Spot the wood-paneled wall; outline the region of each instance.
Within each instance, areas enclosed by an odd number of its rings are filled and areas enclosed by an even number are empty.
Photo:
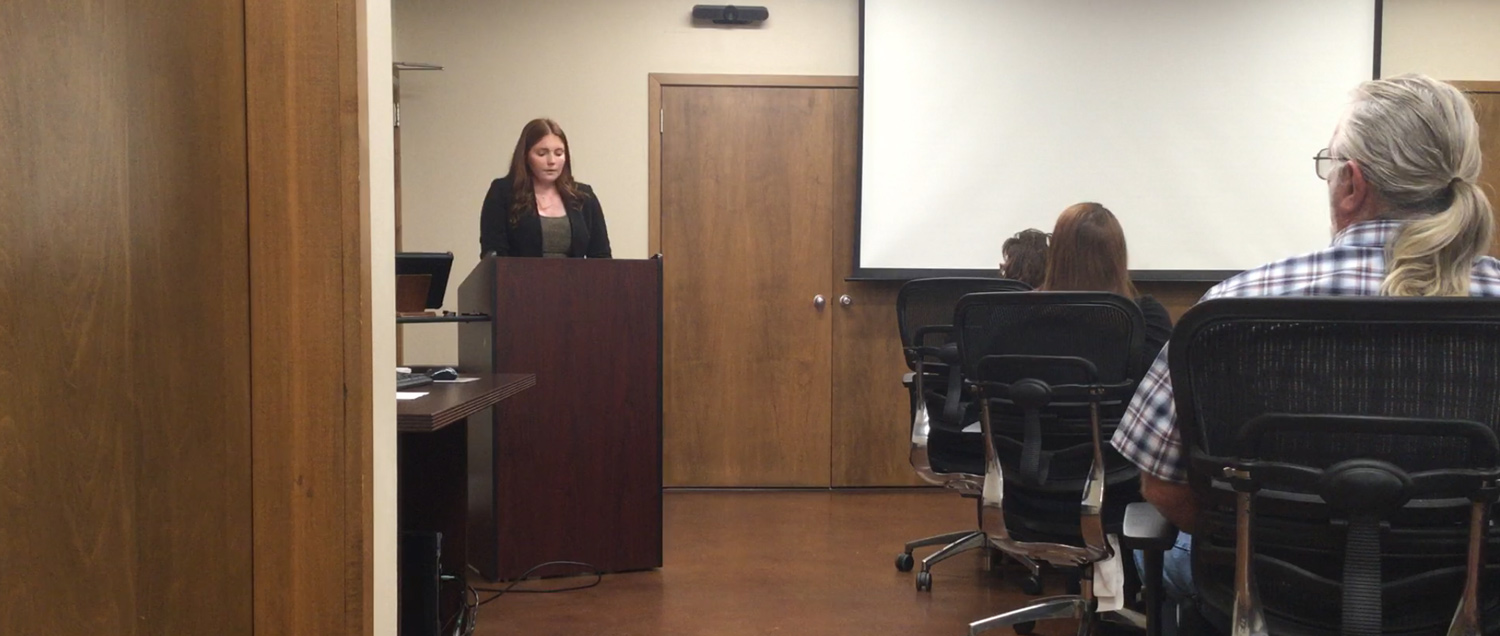
[[[1166,307],[1171,315],[1174,323],[1206,293],[1216,283],[1208,282],[1177,282],[1148,281],[1136,283],[1137,291],[1144,295],[1150,295],[1154,297]]]
[[[1500,226],[1500,81],[1471,81],[1467,82],[1453,82],[1470,96],[1480,128],[1482,151],[1485,159],[1479,183],[1488,196],[1497,220],[1497,226]],[[1500,232],[1497,232],[1492,241],[1491,256],[1500,257]]]
[[[251,406],[243,0],[157,0],[131,5],[91,0],[72,3],[7,0],[0,8],[0,211],[0,591],[0,634],[250,634],[252,629]]]
[[[127,6],[101,1],[8,0],[0,4],[0,237],[0,591],[0,634],[251,635],[371,633],[371,438],[368,211],[361,203],[356,1],[147,0]]]

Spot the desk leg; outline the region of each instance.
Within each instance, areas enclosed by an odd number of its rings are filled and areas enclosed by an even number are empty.
[[[441,562],[442,574],[456,576],[460,580],[441,583],[439,604],[441,620],[446,621],[460,610],[462,599],[463,581],[466,577],[467,557],[467,489],[466,422],[460,421],[430,433],[400,433],[398,445],[398,527],[403,531],[441,532]]]

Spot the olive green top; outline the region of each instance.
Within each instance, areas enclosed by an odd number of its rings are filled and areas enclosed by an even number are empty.
[[[542,238],[543,256],[547,258],[560,258],[567,257],[571,242],[571,222],[567,216],[557,217],[544,217],[540,217]]]

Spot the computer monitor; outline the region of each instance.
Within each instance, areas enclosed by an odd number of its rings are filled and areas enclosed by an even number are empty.
[[[450,252],[403,252],[396,254],[396,272],[397,276],[408,275],[429,275],[431,280],[424,306],[429,309],[439,309],[443,304],[454,255]]]

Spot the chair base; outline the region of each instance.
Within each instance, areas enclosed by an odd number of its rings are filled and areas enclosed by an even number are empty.
[[[1091,579],[1094,574],[1094,565],[1088,564],[1080,571],[1079,594],[1056,595],[1010,611],[969,623],[969,636],[974,636],[997,627],[1016,627],[1023,624],[1023,628],[1017,628],[1017,633],[1030,633],[1036,621],[1052,618],[1079,618],[1079,636],[1093,636],[1101,620],[1130,628],[1134,631],[1149,631],[1149,625],[1145,615],[1135,610],[1124,607],[1105,613],[1098,612],[1100,601],[1094,594],[1094,583]]]
[[[1040,620],[1063,618],[1074,618],[1079,620],[1078,636],[1090,636],[1096,632],[1100,621],[1126,627],[1134,631],[1147,631],[1149,627],[1145,616],[1139,612],[1124,608],[1103,614],[1098,612],[1098,600],[1091,595],[1091,590],[1086,588],[1083,594],[1073,594],[1044,598],[1030,605],[970,623],[970,636],[975,636],[988,630],[1028,623],[1025,632],[1029,633],[1030,624]]]
[[[974,636],[990,630],[1043,620],[1063,618],[1074,618],[1079,620],[1079,636],[1090,636],[1095,632],[1097,617],[1095,610],[1098,602],[1079,595],[1062,595],[1043,599],[1034,604],[970,623],[969,636]]]
[[[968,540],[975,535],[984,535],[981,531],[972,530],[940,534],[911,541],[905,544],[904,554],[910,554],[917,548],[939,545],[949,545]]]
[[[1040,588],[1040,565],[1027,557],[1004,552],[991,545],[988,535],[982,531],[975,530],[947,533],[919,539],[906,543],[902,555],[898,556],[898,568],[903,568],[900,564],[903,558],[908,559],[915,549],[935,545],[942,545],[943,547],[923,558],[918,576],[918,589],[922,591],[930,591],[930,570],[933,565],[959,554],[972,550],[984,550],[1013,559],[1027,568],[1039,594]],[[911,562],[907,559],[905,569],[910,569]]]

